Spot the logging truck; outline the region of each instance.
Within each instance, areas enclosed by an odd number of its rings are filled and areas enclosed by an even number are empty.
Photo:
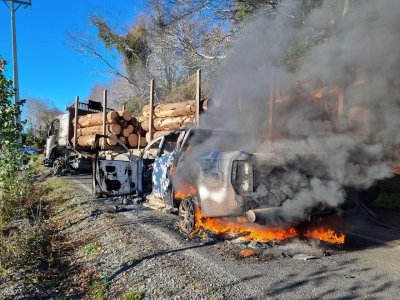
[[[103,109],[101,103],[89,100],[88,103],[80,103],[77,98],[74,104],[66,108],[67,113],[61,115],[52,120],[49,127],[45,147],[45,155],[44,166],[53,167],[55,172],[59,172],[62,168],[67,166],[76,170],[91,170],[91,151],[90,147],[79,146],[74,138],[75,129],[74,124],[74,120],[79,116],[95,113],[100,113]]]
[[[124,110],[119,112],[107,107],[106,95],[102,103],[90,100],[86,103],[79,102],[78,97],[73,105],[66,108],[67,113],[56,117],[51,123],[49,127],[45,148],[45,158],[44,162],[45,166],[52,167],[54,173],[58,173],[62,170],[69,169],[83,171],[90,171],[92,167],[93,148],[95,140],[96,134],[106,134],[110,137],[103,141],[102,149],[119,151],[116,140],[120,140],[122,144],[131,147],[140,147],[140,139],[136,133],[134,133],[138,125],[136,120],[129,112]],[[141,146],[144,147],[145,138],[143,137]]]

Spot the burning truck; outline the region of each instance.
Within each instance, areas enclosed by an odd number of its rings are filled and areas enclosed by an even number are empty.
[[[93,173],[93,185],[96,195],[113,196],[135,195],[142,198],[150,195],[167,206],[178,211],[179,217],[179,229],[188,236],[202,226],[207,228],[207,220],[215,220],[223,218],[234,218],[236,223],[246,223],[245,231],[251,223],[254,230],[259,225],[277,228],[283,232],[281,236],[295,236],[299,233],[292,227],[321,213],[334,210],[338,206],[322,198],[302,208],[300,213],[291,214],[297,209],[295,196],[305,189],[315,188],[320,185],[328,190],[333,188],[324,163],[324,156],[328,153],[292,153],[290,160],[277,152],[254,152],[249,149],[242,150],[245,143],[245,135],[221,130],[203,129],[190,126],[183,129],[178,128],[155,138],[138,155],[127,149],[126,153],[115,156],[99,149],[100,140],[108,136],[97,136]],[[339,193],[346,193],[346,199],[360,197],[360,192],[348,189]],[[364,195],[377,196],[373,191],[363,191]],[[319,171],[316,179],[315,170]]]
[[[294,193],[289,186],[282,190],[274,189],[274,183],[268,180],[272,173],[285,173],[286,163],[275,153],[250,153],[242,151],[232,151],[232,145],[241,139],[237,135],[226,131],[191,128],[172,132],[154,139],[139,156],[127,154],[128,159],[122,160],[96,156],[94,171],[94,184],[97,194],[109,196],[120,196],[134,194],[141,197],[151,194],[167,206],[178,210],[180,231],[186,235],[190,235],[202,226],[213,231],[218,224],[214,223],[210,226],[210,220],[224,220],[220,218],[231,218],[238,219],[239,223],[235,221],[229,227],[244,225],[236,227],[237,231],[249,232],[249,223],[252,231],[259,232],[262,241],[266,233],[273,234],[274,239],[298,236],[298,233],[292,226],[305,220],[297,219],[296,224],[287,222],[282,206]],[[326,205],[311,208],[304,217],[306,219],[329,209]],[[304,175],[303,180],[307,180],[307,168],[310,161],[304,158],[304,168],[298,171]],[[211,140],[224,142],[218,145],[213,143],[212,152],[209,145]],[[266,231],[257,225],[280,228]],[[313,155],[309,160],[316,160]],[[298,185],[305,184],[299,180]]]

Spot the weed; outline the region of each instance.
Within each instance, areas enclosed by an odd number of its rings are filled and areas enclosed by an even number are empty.
[[[141,291],[131,291],[122,297],[124,298],[122,299],[127,300],[142,300],[144,298],[145,294],[145,292]]]
[[[11,270],[7,268],[1,268],[0,271],[0,278],[3,277],[1,278],[5,278],[7,277],[11,274]]]
[[[373,202],[373,206],[380,207],[388,209],[396,210],[400,211],[400,193],[381,193],[377,199]]]
[[[214,293],[215,292],[219,292],[220,288],[218,287],[213,287],[209,290]]]
[[[100,255],[98,247],[96,243],[90,243],[86,245],[82,248],[82,253],[86,256],[90,256],[95,258],[96,257]]]
[[[105,296],[107,292],[109,285],[108,281],[105,279],[101,279],[103,280],[95,280],[91,282],[89,290],[87,294],[88,298],[91,299],[101,300],[105,299]]]

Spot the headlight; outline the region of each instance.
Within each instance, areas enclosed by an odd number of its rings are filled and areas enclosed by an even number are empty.
[[[253,191],[253,167],[251,163],[247,161],[234,161],[232,167],[232,176],[231,178],[232,184],[237,194],[242,196],[246,196],[250,195]]]

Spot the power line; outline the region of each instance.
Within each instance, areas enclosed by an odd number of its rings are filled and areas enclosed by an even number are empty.
[[[12,42],[13,68],[13,80],[15,93],[14,98],[14,105],[20,105],[19,84],[18,71],[17,48],[16,34],[15,17],[15,13],[21,6],[24,8],[31,6],[31,0],[26,1],[18,0],[2,0],[9,9],[11,14],[11,20]],[[20,114],[18,114],[16,118],[16,123],[20,125],[21,119]],[[20,143],[22,139],[20,134],[19,141]]]

